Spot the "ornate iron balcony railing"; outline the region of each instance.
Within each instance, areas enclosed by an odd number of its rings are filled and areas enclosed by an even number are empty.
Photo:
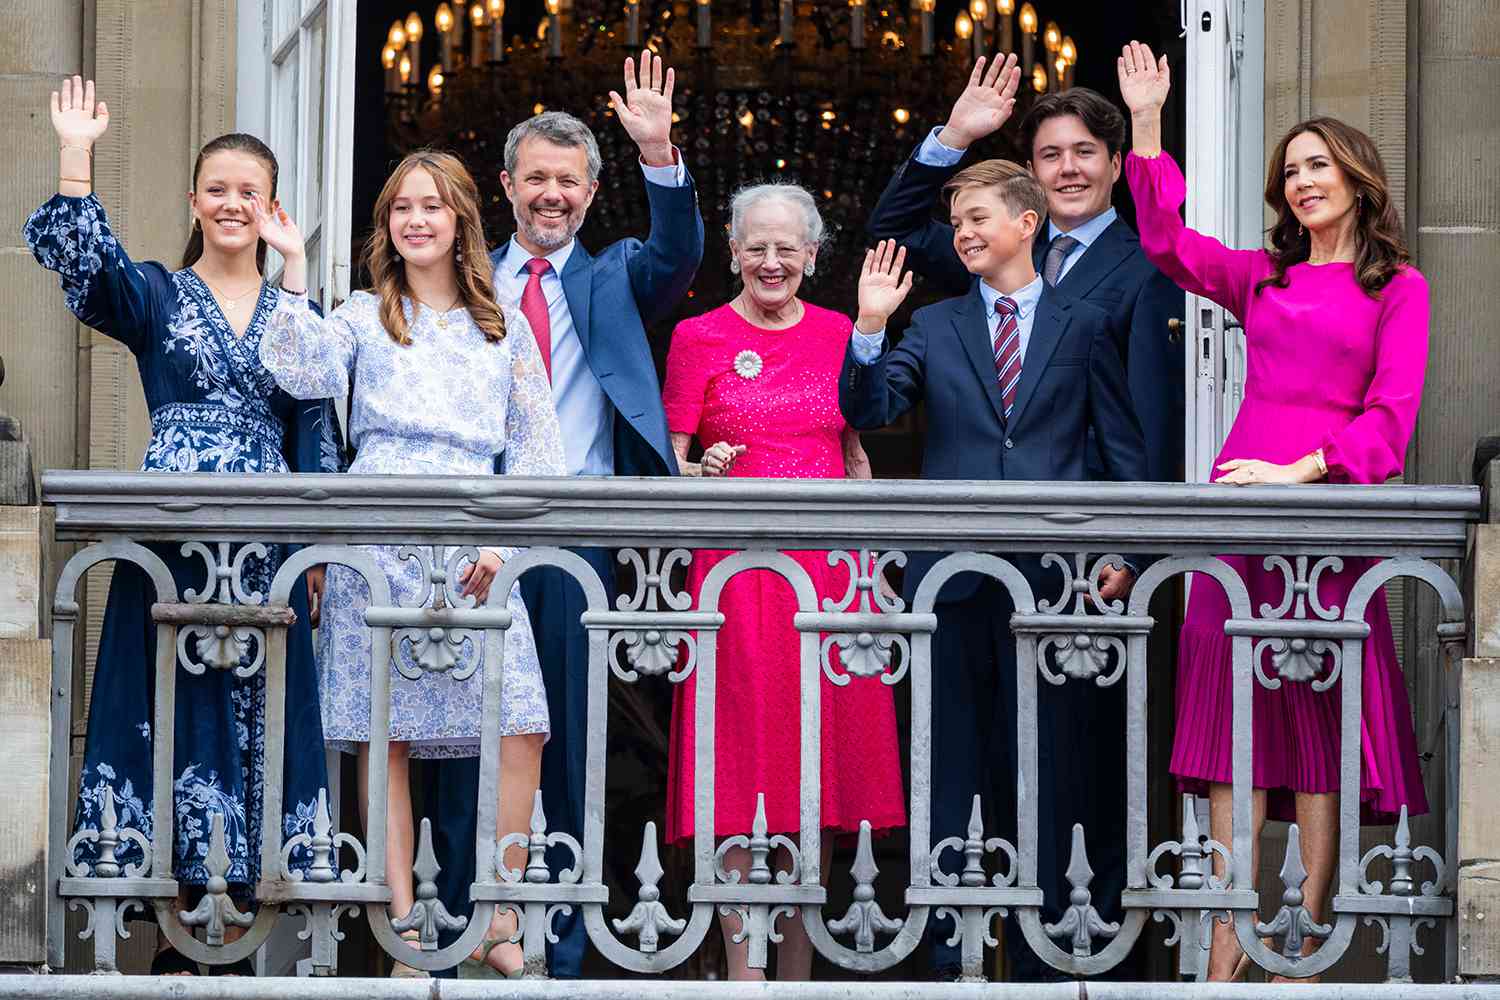
[[[740,911],[754,961],[763,962],[772,922],[791,906],[821,955],[851,973],[890,969],[940,920],[962,944],[965,973],[980,978],[991,918],[1003,907],[1017,914],[1027,942],[1050,965],[1071,975],[1106,972],[1125,956],[1149,920],[1172,925],[1185,956],[1204,941],[1212,914],[1232,919],[1240,945],[1271,974],[1314,975],[1345,955],[1358,921],[1379,924],[1390,978],[1407,979],[1417,929],[1453,915],[1453,845],[1412,845],[1404,818],[1391,845],[1360,854],[1360,724],[1365,605],[1382,585],[1401,576],[1435,590],[1442,608],[1438,636],[1445,647],[1464,636],[1462,597],[1438,561],[1463,559],[1469,524],[1481,516],[1478,490],[1458,487],[1268,487],[1245,489],[1181,485],[360,477],[46,473],[44,500],[55,507],[58,539],[90,542],[63,569],[54,605],[49,962],[63,965],[63,907],[88,909],[97,967],[115,969],[115,940],[130,907],[152,908],[172,944],[190,958],[215,965],[252,955],[284,915],[304,920],[318,971],[331,972],[339,917],[362,909],[380,946],[405,964],[429,970],[458,965],[478,944],[496,906],[519,916],[529,971],[544,971],[543,949],[552,915],[564,906],[581,909],[593,947],[624,971],[663,973],[688,959],[710,930],[715,909]],[[587,597],[590,645],[586,826],[579,842],[549,834],[539,807],[529,835],[529,864],[506,871],[493,833],[500,733],[498,654],[486,665],[475,913],[457,942],[440,949],[435,922],[415,914],[395,923],[422,928],[421,941],[403,942],[388,914],[384,835],[389,669],[372,669],[371,831],[364,839],[335,829],[325,808],[310,836],[284,843],[279,823],[264,823],[259,908],[242,914],[221,889],[189,913],[176,909],[171,822],[158,823],[155,840],[105,814],[102,829],[72,832],[67,756],[80,580],[89,567],[111,560],[136,562],[157,588],[155,816],[171,816],[174,679],[179,669],[203,670],[185,654],[190,631],[205,640],[197,647],[211,669],[266,670],[269,704],[280,704],[292,584],[307,567],[339,562],[364,576],[372,594],[367,619],[377,652],[403,629],[503,631],[512,624],[504,601],[519,574],[549,564],[577,577]],[[830,914],[820,868],[820,798],[815,787],[802,794],[800,840],[790,878],[772,877],[768,837],[758,822],[743,840],[754,860],[745,882],[728,877],[719,862],[726,843],[713,836],[717,598],[730,577],[755,568],[785,576],[798,597],[803,780],[816,783],[820,760],[819,689],[825,673],[835,684],[908,684],[911,708],[908,870],[876,872],[863,829],[853,871],[853,906]],[[1016,608],[1019,785],[1036,788],[1037,684],[1124,684],[1128,721],[1125,920],[1104,927],[1090,895],[1086,831],[1075,827],[1071,841],[1073,891],[1063,921],[1044,926],[1039,906],[1037,798],[1021,795],[1015,844],[988,836],[977,815],[966,837],[933,843],[929,812],[933,601],[942,582],[958,572],[984,573],[1008,588]],[[1201,838],[1190,808],[1179,839],[1151,844],[1147,835],[1146,640],[1159,623],[1147,612],[1153,593],[1187,573],[1207,573],[1225,587],[1234,657],[1233,790],[1236,834],[1231,845]],[[1328,652],[1342,678],[1339,857],[1326,925],[1313,922],[1298,889],[1304,876],[1294,827],[1283,871],[1285,891],[1271,921],[1262,923],[1250,864],[1251,695],[1255,684],[1329,687],[1308,667]],[[697,674],[694,869],[690,886],[662,886],[655,828],[645,823],[635,906],[624,919],[606,920],[610,889],[603,881],[606,690],[611,683],[676,683]],[[447,609],[396,606],[385,577],[359,545],[411,545],[439,588],[455,548],[486,544],[527,547],[502,566],[486,608],[449,596]],[[904,551],[950,552],[925,579],[909,610],[875,586],[881,567],[904,562]],[[819,607],[807,573],[777,549],[827,550],[850,566],[853,587]],[[1286,594],[1278,606],[1253,606],[1244,584],[1217,554],[1263,554],[1267,570],[1280,570]],[[635,568],[635,591],[607,606],[604,583],[568,546],[606,546]],[[304,545],[284,562],[266,594],[246,593],[241,574],[248,542]],[[697,608],[666,571],[694,548],[739,550],[709,574]],[[209,584],[179,596],[171,573],[143,541],[178,543],[203,560]],[[1158,557],[1144,568],[1127,602],[1103,601],[1097,587],[1100,568],[1129,554]],[[1316,582],[1350,556],[1374,557],[1342,609],[1319,604]],[[265,774],[267,811],[279,806],[283,736],[281,712],[268,713]],[[1061,595],[1033,593],[1013,554],[1039,554],[1067,579]],[[903,913],[883,913],[870,891],[877,877],[905,884]],[[238,654],[208,657],[213,637],[246,640],[262,653],[247,665]],[[575,857],[565,872],[548,869],[545,845],[562,842]],[[314,858],[307,878],[293,878],[285,859],[304,848]],[[129,841],[142,847],[146,861],[130,868],[117,863],[116,850]],[[696,635],[681,667],[657,649]],[[945,850],[967,865],[961,877],[941,873],[936,860]],[[99,859],[79,864],[72,849],[81,839],[96,843]],[[1212,854],[1227,857],[1230,877],[1213,876]],[[225,943],[228,924],[247,926],[244,936]],[[1309,934],[1323,940],[1310,956],[1299,944]],[[431,881],[419,851],[417,881]],[[997,858],[999,874],[985,870],[985,856]]]

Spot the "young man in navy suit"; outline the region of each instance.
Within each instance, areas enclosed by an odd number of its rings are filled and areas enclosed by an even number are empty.
[[[1133,410],[1143,432],[1147,456],[1144,481],[1180,481],[1183,471],[1186,367],[1183,349],[1169,334],[1169,320],[1183,317],[1184,294],[1145,258],[1134,230],[1119,217],[1110,200],[1120,173],[1126,122],[1116,106],[1097,92],[1077,87],[1037,98],[1020,126],[1020,144],[1047,197],[1047,218],[1033,248],[1033,263],[1048,285],[1106,311],[1126,369]],[[893,239],[908,249],[911,269],[955,294],[966,288],[970,275],[953,249],[951,226],[933,221],[931,207],[937,191],[956,172],[969,147],[999,130],[1012,114],[1020,75],[1012,55],[1003,62],[979,60],[944,125],[933,130],[889,183],[867,225],[872,237]],[[1123,755],[1103,756],[1081,778],[1086,782],[1079,819],[1091,831],[1101,831],[1088,842],[1095,871],[1094,896],[1107,920],[1119,920],[1118,895],[1125,882],[1125,804]],[[1124,689],[1118,684],[1095,703],[1096,716],[1077,722],[1099,735],[1102,746],[1124,737]],[[1095,439],[1088,444],[1089,478],[1107,478]],[[1140,971],[1129,961],[1117,971],[1128,978]]]
[[[704,231],[694,186],[680,152],[671,143],[673,74],[657,56],[644,52],[637,77],[633,59],[625,59],[625,94],[610,93],[613,111],[638,147],[652,219],[648,240],[623,239],[594,256],[575,239],[599,186],[601,156],[591,129],[569,113],[547,111],[517,125],[507,136],[502,184],[518,222],[514,236],[492,254],[497,297],[526,314],[550,375],[570,475],[656,476],[677,474],[646,326],[667,317],[689,289],[702,258]],[[574,578],[555,568],[527,572],[520,583],[535,635],[548,701],[552,733],[542,755],[540,782],[549,830],[567,832],[582,841],[585,803],[588,637],[579,620],[586,602]],[[466,912],[473,875],[477,759],[447,763],[439,794],[443,901],[452,913]],[[580,910],[553,920],[560,940],[549,948],[549,971],[554,978],[578,978],[587,940]],[[594,566],[613,601],[614,565],[605,549],[576,550]],[[498,948],[489,963],[507,973],[519,954]],[[576,861],[556,850],[547,859],[554,874]]]
[[[887,240],[868,255],[860,287],[860,310],[840,378],[840,407],[851,426],[864,429],[885,426],[919,403],[925,403],[927,428],[922,475],[932,479],[1087,480],[1087,439],[1092,432],[1104,478],[1127,481],[1145,478],[1148,458],[1107,314],[1048,286],[1033,266],[1032,247],[1048,204],[1034,175],[1010,161],[990,159],[959,172],[943,187],[950,204],[951,251],[972,278],[968,294],[920,309],[896,347],[886,348],[885,325],[911,285],[899,275],[905,254]],[[932,842],[965,834],[974,794],[983,794],[1006,836],[1013,836],[1018,727],[1015,698],[1015,643],[1009,624],[1013,602],[998,580],[961,573],[939,592],[933,650]],[[1056,922],[1067,903],[1065,869],[1078,776],[1093,765],[1077,742],[1077,721],[1093,712],[1094,687],[1071,683],[1058,688],[1042,684],[1038,693],[1039,881],[1048,899],[1044,919]],[[1048,973],[1012,923],[1005,939],[1014,969],[1020,978],[1046,978]],[[1014,559],[1038,597],[1059,598],[1060,578],[1033,556]],[[930,941],[934,971],[940,978],[958,975],[959,953],[936,928]],[[1106,600],[1125,596],[1134,578],[1129,567],[1103,570],[1100,590]],[[908,558],[907,601],[941,553],[914,553]]]

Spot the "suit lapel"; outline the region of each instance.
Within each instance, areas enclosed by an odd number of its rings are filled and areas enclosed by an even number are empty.
[[[1045,289],[1038,304],[1022,365],[1022,370],[1009,423],[1012,427],[1018,424],[1060,341],[1069,321],[1065,311],[1056,302],[1056,297]]]
[[[580,243],[575,242],[574,248],[563,270],[561,280],[575,330],[578,336],[585,359],[589,359],[591,333],[589,312],[592,295],[592,257]]]
[[[1004,408],[996,375],[993,349],[983,300],[976,280],[969,294],[960,302],[952,317],[957,335],[971,364],[998,419],[1004,424]]]
[[[1126,223],[1117,217],[1084,252],[1059,282],[1057,287],[1075,298],[1086,298],[1089,293],[1127,258],[1138,243],[1138,238]]]

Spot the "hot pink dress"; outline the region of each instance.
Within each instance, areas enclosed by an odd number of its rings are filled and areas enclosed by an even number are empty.
[[[1288,287],[1253,289],[1274,270],[1266,252],[1233,250],[1185,227],[1178,211],[1185,198],[1184,176],[1165,152],[1156,159],[1127,156],[1126,175],[1136,203],[1142,246],[1149,259],[1180,287],[1224,306],[1244,324],[1248,355],[1244,401],[1214,466],[1239,457],[1287,465],[1322,447],[1330,482],[1378,484],[1400,473],[1419,408],[1428,348],[1429,288],[1418,270],[1404,266],[1374,300],[1359,287],[1352,263],[1298,264],[1287,270]],[[1171,769],[1188,791],[1231,780],[1231,642],[1222,629],[1230,613],[1223,591],[1211,578],[1195,574],[1179,646],[1176,727]],[[1338,792],[1340,682],[1321,694],[1308,684],[1285,682],[1276,690],[1253,686],[1253,785],[1268,790],[1268,815],[1291,819],[1294,792]],[[1403,803],[1413,815],[1427,811],[1409,705],[1382,590],[1377,592],[1366,610],[1371,632],[1364,645],[1361,796],[1366,822],[1391,822]],[[1263,557],[1223,556],[1246,581],[1255,615],[1263,603],[1279,606],[1286,591],[1283,575],[1263,568]],[[1324,608],[1343,607],[1356,579],[1374,563],[1345,557],[1343,572],[1322,574],[1317,590]]]
[[[754,327],[727,305],[679,324],[672,335],[663,393],[670,431],[693,434],[705,445],[721,441],[749,446],[731,469],[734,477],[845,478],[842,438],[846,425],[838,406],[837,381],[853,325],[846,316],[810,305],[798,325],[781,331]],[[779,575],[759,570],[738,574],[726,584],[718,604],[727,621],[718,634],[716,728],[716,837],[750,832],[758,792],[765,792],[768,830],[793,833],[799,826],[800,771],[799,636],[792,624],[797,608],[792,586]],[[854,678],[848,686],[835,685],[822,678],[821,729],[822,776],[821,823],[825,829],[854,832],[865,819],[877,830],[902,826],[905,820],[892,690],[875,678]],[[670,746],[666,836],[670,842],[693,836],[695,673],[675,689]],[[824,598],[841,599],[850,588],[847,565],[829,566],[827,552],[788,552],[809,575],[817,590],[819,611]],[[699,591],[708,572],[731,552],[696,551],[687,579],[697,609]]]

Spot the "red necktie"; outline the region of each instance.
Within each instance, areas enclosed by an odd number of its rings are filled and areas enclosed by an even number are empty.
[[[551,377],[551,350],[550,321],[547,303],[541,287],[541,276],[552,268],[545,258],[531,258],[525,266],[529,276],[520,300],[520,308],[530,325],[550,381]]]
[[[1013,299],[1003,296],[996,299],[995,308],[1000,317],[998,334],[995,341],[994,360],[1002,397],[1004,417],[1008,421],[1015,398],[1021,372],[1021,356],[1019,330],[1017,317],[1018,305]]]

